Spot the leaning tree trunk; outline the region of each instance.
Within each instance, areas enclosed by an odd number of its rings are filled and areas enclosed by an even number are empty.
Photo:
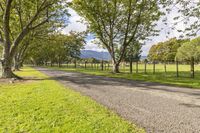
[[[130,62],[130,72],[132,75],[133,71],[133,62],[131,57]]]
[[[119,68],[119,63],[114,63],[113,66],[113,73],[120,73]]]
[[[2,73],[1,78],[11,78],[15,77],[14,73],[12,71],[12,59],[11,58],[7,58],[7,59],[2,60],[1,64],[2,66]]]
[[[20,62],[18,58],[16,56],[14,59],[14,71],[19,71],[20,69]]]

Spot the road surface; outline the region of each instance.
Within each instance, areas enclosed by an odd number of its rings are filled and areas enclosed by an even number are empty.
[[[54,70],[50,70],[45,68],[36,68],[40,71],[46,74],[52,78],[71,88],[76,91],[80,92],[82,94],[90,97],[99,103],[104,105],[126,119],[145,129],[149,133],[200,133],[200,90],[191,89],[187,88],[173,87],[165,85],[154,83],[134,81],[122,79],[109,78],[100,76],[95,76],[73,72],[67,72]]]

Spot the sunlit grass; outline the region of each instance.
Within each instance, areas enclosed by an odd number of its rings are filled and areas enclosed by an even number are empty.
[[[108,132],[111,133],[134,132],[136,133],[144,131],[124,120],[115,114],[104,107],[95,102],[89,98],[84,96],[65,87],[55,81],[51,80],[45,75],[33,69],[29,68],[26,68],[21,71],[16,73],[20,76],[35,77],[41,80],[38,80],[13,84],[0,84],[0,132],[8,132],[12,133],[17,132],[34,132],[36,133],[41,132],[48,133],[46,132],[81,133],[91,133],[95,132],[104,133]]]

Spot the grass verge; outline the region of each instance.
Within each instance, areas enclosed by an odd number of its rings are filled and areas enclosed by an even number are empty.
[[[31,68],[26,68],[16,74],[22,77],[26,76],[37,77],[39,80],[33,80],[29,82],[10,84],[0,84],[0,132],[36,132],[34,133],[43,132],[55,132],[86,133],[108,133],[127,133],[131,132],[136,133],[144,132],[143,130],[138,128],[134,125],[126,121],[89,98],[84,96],[82,96],[78,93],[63,86],[55,81],[51,80],[45,75]]]
[[[143,81],[154,82],[159,83],[172,85],[176,86],[193,88],[198,89],[200,88],[200,66],[197,66],[196,69],[196,75],[194,79],[191,79],[190,77],[189,66],[187,65],[180,65],[179,72],[180,77],[177,78],[175,69],[176,71],[175,65],[168,65],[168,70],[166,74],[163,69],[163,65],[157,65],[156,68],[156,72],[154,75],[151,69],[152,66],[151,66],[147,69],[147,73],[145,75],[142,68],[144,66],[139,66],[139,72],[137,75],[135,72],[132,74],[130,74],[128,68],[124,69],[126,70],[121,70],[121,73],[117,74],[112,73],[109,70],[103,71],[95,69],[87,68],[89,69],[80,68],[74,69],[76,68],[68,68],[64,66],[60,68],[56,67],[48,67],[48,68],[56,70],[62,70],[72,72],[77,72],[94,75],[101,76],[103,76],[115,78],[121,78],[125,79]]]

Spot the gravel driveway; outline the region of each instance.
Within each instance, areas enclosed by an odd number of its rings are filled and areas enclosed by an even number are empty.
[[[141,127],[145,128],[147,132],[152,133],[200,133],[200,90],[176,87],[172,87],[164,85],[153,83],[133,81],[121,79],[117,79],[98,76],[93,76],[79,73],[59,71],[53,70],[49,70],[45,68],[37,68],[37,69],[65,85],[70,87],[76,91],[80,92],[84,95],[89,96],[93,99],[102,104],[106,106],[128,120],[136,124]]]

